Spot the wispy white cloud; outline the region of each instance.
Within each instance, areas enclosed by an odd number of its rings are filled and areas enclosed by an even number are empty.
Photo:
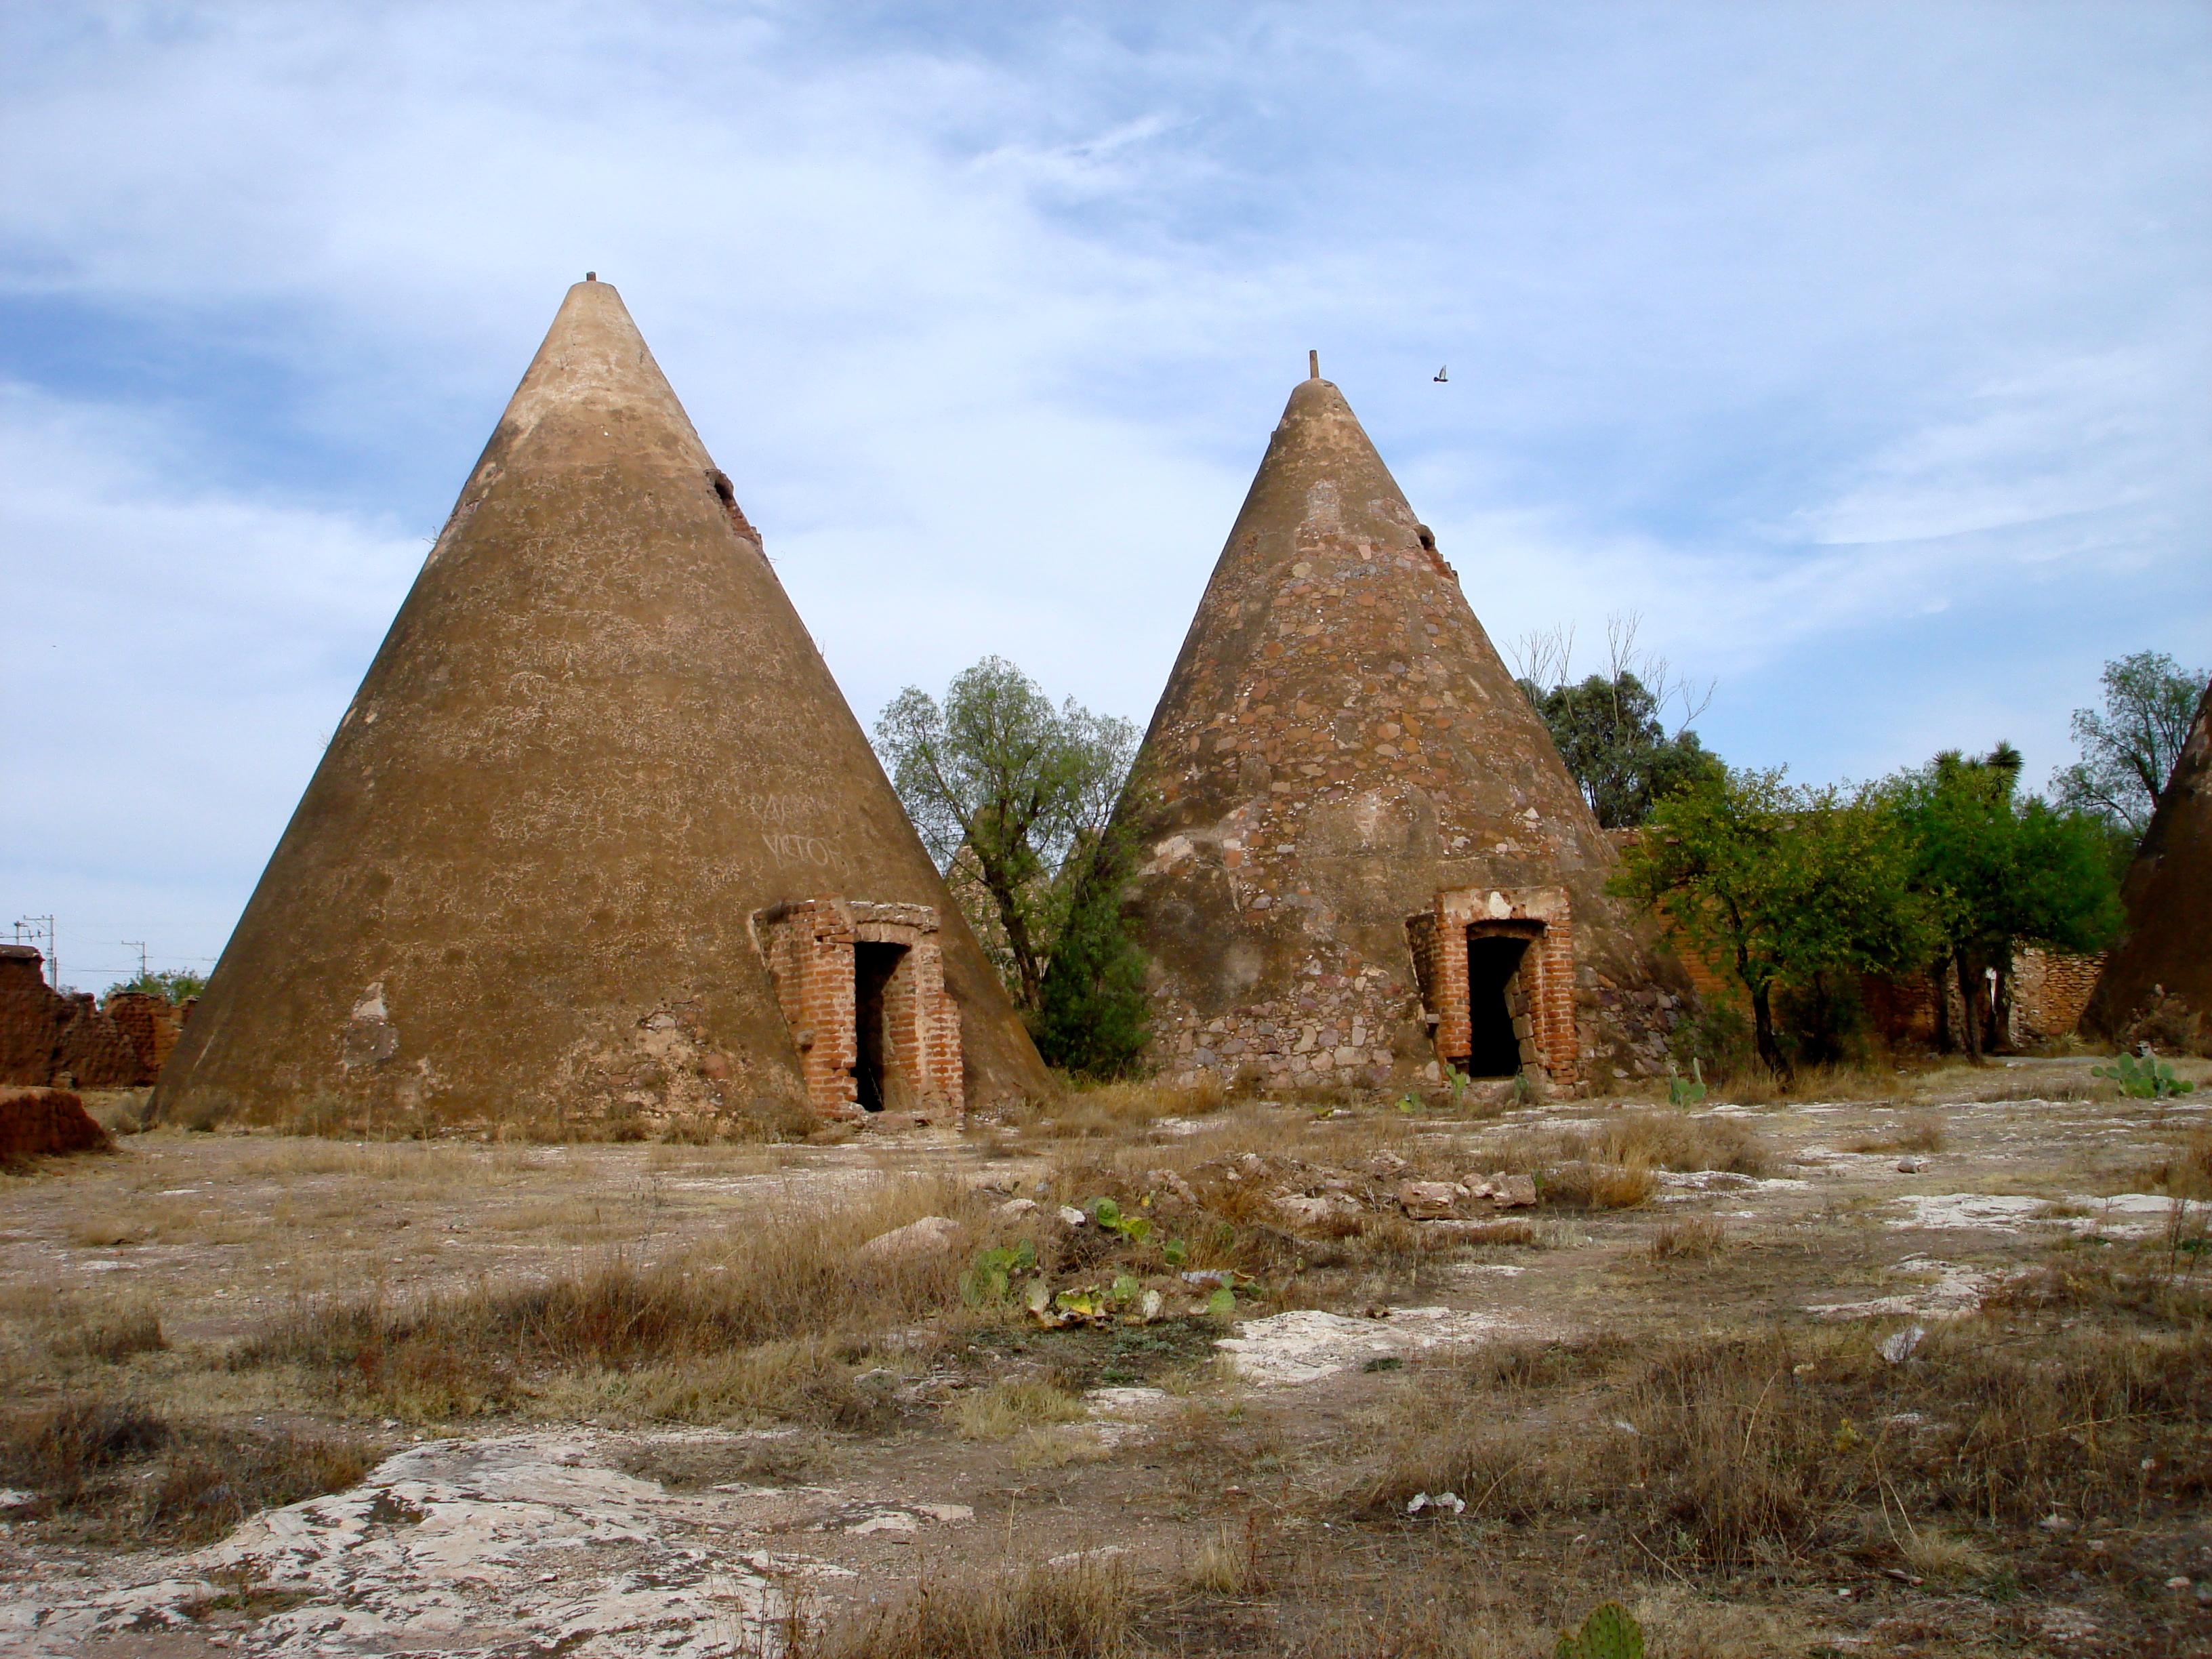
[[[1143,718],[1306,346],[1320,346],[1498,635],[1632,608],[1678,664],[1723,678],[1706,731],[1725,751],[1822,775],[1896,765],[2000,719],[2044,767],[2103,656],[2148,643],[2211,653],[2212,429],[2212,25],[2199,8],[1571,6],[975,9],[402,4],[41,7],[0,22],[0,297],[66,339],[19,338],[4,419],[15,463],[0,550],[23,617],[74,645],[7,682],[60,739],[11,752],[12,787],[69,803],[67,837],[11,828],[7,901],[42,909],[139,878],[138,819],[169,823],[179,927],[211,952],[560,292],[588,266],[618,282],[864,720],[902,682],[937,684],[988,649],[1026,661],[1054,689]],[[189,764],[132,723],[149,703],[196,738]]]

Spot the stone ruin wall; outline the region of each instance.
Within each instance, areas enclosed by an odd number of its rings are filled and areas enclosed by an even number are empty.
[[[1154,1002],[1152,1052],[1167,1081],[1188,1087],[1216,1076],[1233,1086],[1287,1093],[1346,1085],[1380,1090],[1407,1070],[1431,1086],[1442,1083],[1441,1067],[1436,1059],[1403,1040],[1421,1030],[1419,995],[1381,968],[1364,964],[1348,972],[1309,974],[1295,994],[1243,1005],[1210,1020],[1164,996]]]
[[[1346,1086],[1369,1090],[1444,1085],[1444,1067],[1431,1034],[1431,1009],[1413,977],[1410,943],[1407,975],[1402,978],[1370,963],[1345,973],[1309,974],[1296,994],[1241,1005],[1210,1019],[1163,994],[1152,1002],[1153,1056],[1163,1080],[1179,1088],[1194,1086],[1212,1077],[1237,1090],[1291,1093]],[[1623,988],[1594,968],[1577,964],[1571,981],[1551,978],[1553,1010],[1571,995],[1572,1018],[1553,1017],[1565,1034],[1560,1046],[1547,1049],[1553,1089],[1564,1094],[1665,1075],[1668,1038],[1689,1006],[1686,999],[1655,987]]]
[[[2106,953],[2075,954],[2024,946],[2014,954],[2011,969],[2008,1043],[2028,1048],[2075,1035],[2106,960]],[[1859,981],[1862,1003],[1869,1028],[1891,1048],[1933,1048],[1938,1034],[1937,992],[1933,974],[1924,972],[1896,975],[1865,975]],[[1688,947],[1669,927],[1669,939],[1701,997],[1708,1001],[1733,1007],[1749,1019],[1748,999],[1735,976]],[[1941,993],[1954,1042],[1963,1030],[1963,1002],[1954,975],[1945,975]],[[1986,1020],[1988,999],[1982,1003]]]
[[[1385,584],[1428,575],[1441,580],[1412,588],[1411,607],[1427,641],[1479,623],[1464,611],[1451,568],[1425,542],[1401,550],[1361,547],[1352,569],[1323,580],[1304,561],[1291,566],[1285,606],[1274,612],[1256,671],[1236,688],[1230,709],[1166,726],[1150,739],[1162,754],[1182,754],[1189,772],[1162,780],[1170,801],[1204,773],[1232,767],[1245,801],[1211,830],[1186,829],[1154,846],[1152,874],[1190,860],[1213,866],[1243,908],[1297,928],[1310,953],[1294,991],[1208,1015],[1188,1006],[1168,983],[1153,992],[1152,1052],[1168,1081],[1188,1087],[1212,1073],[1235,1085],[1279,1091],[1332,1087],[1441,1086],[1443,1079],[1410,945],[1377,963],[1336,936],[1335,919],[1301,877],[1304,848],[1346,839],[1363,815],[1401,824],[1434,812],[1447,860],[1554,867],[1565,850],[1533,805],[1523,807],[1505,840],[1456,800],[1457,750],[1484,724],[1479,690],[1463,694],[1441,661],[1389,660],[1387,676],[1360,671],[1380,651]],[[1572,1063],[1559,1060],[1560,1088],[1661,1075],[1683,999],[1658,986],[1626,987],[1595,963],[1573,963]],[[1301,672],[1357,690],[1310,700],[1276,678],[1293,660]]]
[[[89,993],[58,993],[46,982],[41,953],[31,946],[0,944],[0,1085],[94,1089],[143,1087],[154,1083],[180,1036],[191,1005],[179,1008],[161,998],[131,993],[115,993],[103,1008]]]

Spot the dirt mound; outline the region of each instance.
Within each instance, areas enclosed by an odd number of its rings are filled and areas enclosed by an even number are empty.
[[[0,1088],[0,1163],[15,1163],[39,1156],[112,1149],[109,1135],[87,1112],[79,1097],[74,1091],[49,1088]]]

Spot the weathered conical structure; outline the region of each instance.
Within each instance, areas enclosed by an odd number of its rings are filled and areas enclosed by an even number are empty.
[[[1337,387],[1316,374],[1294,390],[1211,579],[1148,732],[1124,808],[1140,847],[1128,909],[1153,960],[1153,1056],[1170,1077],[1189,1080],[1207,1071],[1268,1089],[1434,1083],[1446,1062],[1478,1077],[1527,1073],[1559,1089],[1600,1085],[1663,1067],[1663,1039],[1689,991],[1680,969],[1602,889],[1616,857],[1536,714],[1492,647],[1458,585]]]
[[[2129,930],[2107,959],[2082,1018],[2083,1028],[2107,1037],[2121,1037],[2164,994],[2198,1018],[2198,1043],[2212,1038],[2212,685],[2208,685],[2179,757],[2122,887]]]
[[[745,519],[611,285],[588,280],[572,288],[392,627],[251,898],[155,1094],[165,1118],[645,1121],[805,1103],[831,1111],[885,1104],[943,1112],[1042,1088],[1043,1069]]]

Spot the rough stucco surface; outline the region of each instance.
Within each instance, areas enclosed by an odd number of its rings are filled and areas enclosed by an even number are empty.
[[[929,905],[943,918],[945,979],[961,1009],[969,1102],[982,1104],[1043,1087],[1042,1067],[743,515],[611,284],[573,287],[386,639],[276,850],[156,1091],[159,1115],[234,1114],[264,1121],[304,1109],[422,1114],[447,1122],[529,1113],[689,1115],[805,1098],[798,1056],[750,924],[774,902],[817,896]]]
[[[1602,890],[1616,855],[1463,594],[1337,387],[1316,378],[1295,390],[1213,574],[1144,743],[1130,798],[1145,851],[1130,908],[1153,960],[1154,1057],[1175,1078],[1212,1071],[1279,1086],[1435,1081],[1437,1058],[1424,1021],[1406,922],[1449,889],[1565,887],[1572,904],[1581,1081],[1600,1085],[1663,1066],[1663,1039],[1689,989],[1679,969]]]
[[[2082,1020],[2085,1030],[2117,1036],[2163,991],[2185,1004],[2212,1028],[2212,684],[2207,687],[2184,748],[2122,888],[2129,931],[2111,954]]]

